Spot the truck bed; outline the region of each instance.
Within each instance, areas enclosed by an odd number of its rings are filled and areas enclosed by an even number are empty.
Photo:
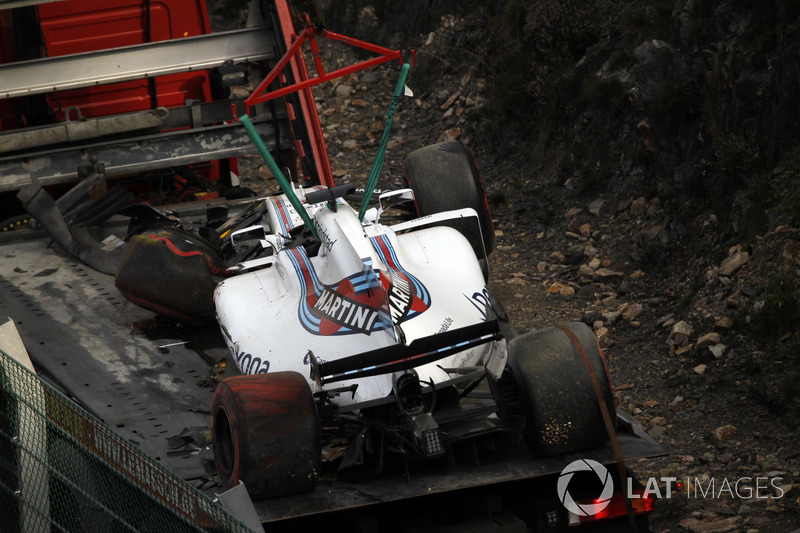
[[[114,286],[114,277],[96,272],[69,256],[47,238],[2,244],[0,268],[0,314],[13,320],[39,374],[67,395],[167,467],[187,480],[202,479],[206,474],[199,452],[170,446],[170,437],[178,437],[184,430],[207,429],[213,386],[198,386],[205,376],[209,376],[216,360],[226,356],[227,352],[217,331],[189,328],[165,321],[125,300]]]

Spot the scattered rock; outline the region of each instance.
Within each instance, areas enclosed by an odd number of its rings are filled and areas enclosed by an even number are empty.
[[[580,228],[581,224],[579,220],[575,218],[571,219],[567,227],[567,231],[573,233],[577,232]]]
[[[629,210],[631,215],[637,217],[642,215],[645,213],[647,205],[647,200],[643,197],[639,197],[631,202]]]
[[[443,133],[439,138],[439,142],[444,142],[456,140],[460,137],[462,132],[460,128],[451,128]]]
[[[578,272],[580,276],[585,278],[592,279],[594,278],[595,272],[589,265],[584,264],[579,267]]]
[[[719,520],[705,521],[700,521],[695,518],[690,518],[679,521],[679,525],[692,533],[724,533],[738,530],[739,526],[743,520],[741,516],[734,516]]]
[[[547,294],[558,294],[563,297],[569,297],[575,295],[575,289],[569,285],[559,282],[554,282],[547,290]]]
[[[452,106],[456,100],[460,97],[462,93],[461,91],[457,91],[457,92],[451,95],[440,107],[441,110],[446,110]]]
[[[604,200],[600,198],[594,200],[587,205],[587,208],[590,213],[595,216],[599,216],[601,208],[604,204]]]
[[[344,84],[340,84],[336,86],[334,91],[335,95],[339,98],[346,98],[350,96],[353,91],[353,87],[350,85]]]
[[[580,287],[577,292],[577,297],[587,300],[595,300],[601,297],[605,293],[609,290],[608,286],[600,283],[589,283]]]
[[[342,149],[346,152],[350,152],[354,151],[358,149],[358,142],[354,139],[346,139],[342,144]]]
[[[622,313],[622,317],[626,320],[630,322],[634,321],[641,313],[643,310],[642,304],[634,302],[628,306]]]
[[[729,316],[725,316],[718,319],[715,323],[715,327],[722,329],[729,329],[733,327],[733,321]]]
[[[732,294],[726,299],[725,303],[727,308],[737,309],[743,306],[746,298],[741,292],[737,290],[737,291]]]
[[[719,344],[712,345],[708,347],[709,350],[716,359],[720,359],[724,354],[727,350],[727,346],[721,343]]]
[[[719,344],[720,340],[720,335],[715,332],[711,332],[713,333],[708,333],[702,336],[697,340],[696,345],[700,348],[704,348],[715,344]]]
[[[681,346],[685,345],[689,338],[694,333],[694,328],[684,321],[680,321],[672,326],[671,332],[666,342],[672,346]]]
[[[723,442],[728,440],[733,437],[737,430],[735,426],[731,425],[727,425],[716,428],[713,432],[714,438],[719,442]]]
[[[366,84],[372,84],[377,83],[382,80],[383,76],[383,71],[378,69],[372,69],[361,75],[359,81]]]
[[[624,277],[623,273],[615,271],[605,268],[600,268],[595,271],[595,275],[599,278],[605,280]]]
[[[728,277],[732,275],[748,261],[750,256],[748,252],[737,252],[724,260],[721,264],[719,270],[719,275]]]
[[[688,344],[688,345],[675,349],[675,355],[682,355],[685,353],[690,351],[694,346],[693,344]]]
[[[621,310],[616,310],[614,311],[608,311],[602,313],[603,319],[607,324],[614,324],[618,319],[622,315]]]
[[[559,291],[559,295],[563,297],[570,297],[574,295],[575,294],[575,290],[573,287],[569,286],[562,286]]]
[[[258,172],[259,178],[266,181],[267,180],[273,179],[274,176],[267,165],[262,165],[258,167]]]

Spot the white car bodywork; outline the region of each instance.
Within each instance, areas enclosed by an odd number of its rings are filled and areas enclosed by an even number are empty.
[[[239,266],[246,272],[226,279],[217,286],[214,296],[218,321],[233,358],[243,375],[288,370],[306,375],[313,390],[321,390],[325,385],[312,378],[311,363],[315,360],[323,363],[441,333],[484,322],[492,317],[482,269],[468,240],[456,230],[445,226],[421,227],[434,220],[477,215],[469,208],[388,226],[379,221],[382,209],[370,209],[362,222],[353,208],[342,198],[309,206],[304,195],[320,187],[296,191],[314,224],[320,245],[311,256],[302,245],[291,246],[290,233],[304,223],[284,194],[267,198],[267,215],[260,226],[239,231],[233,238],[244,232],[263,231],[262,246],[273,249],[272,255]],[[506,340],[500,339],[477,345],[415,368],[421,383],[445,384],[454,376],[453,369],[485,365],[498,377],[506,362]],[[353,393],[335,395],[335,403],[357,409],[360,403],[388,397],[392,391],[392,372],[373,376],[337,379],[336,388],[350,387]],[[414,197],[410,189],[383,194],[380,203],[402,195],[405,201]]]

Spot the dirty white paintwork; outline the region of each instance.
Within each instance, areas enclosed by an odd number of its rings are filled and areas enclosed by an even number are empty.
[[[291,247],[285,238],[290,230],[303,223],[283,196],[268,200],[268,214],[262,224],[265,233],[263,243],[276,251],[268,263],[248,272],[227,279],[218,285],[214,296],[219,324],[234,360],[244,374],[292,370],[306,376],[313,389],[320,389],[310,375],[309,352],[322,361],[330,361],[399,343],[401,330],[407,344],[419,338],[485,321],[488,298],[481,268],[469,242],[457,230],[442,226],[410,230],[401,234],[375,220],[359,221],[356,211],[340,197],[335,210],[325,204],[307,205],[321,243],[317,252],[309,256],[301,247]],[[416,368],[420,381],[440,383],[451,378],[442,368],[480,365],[493,346],[491,342]],[[333,383],[336,388],[357,384],[356,393],[338,396],[341,406],[389,396],[392,388],[391,374]]]

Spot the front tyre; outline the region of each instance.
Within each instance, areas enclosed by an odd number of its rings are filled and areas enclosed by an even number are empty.
[[[530,332],[512,339],[509,344],[509,367],[516,383],[520,409],[525,419],[523,434],[527,445],[535,455],[548,456],[570,453],[595,447],[608,442],[609,437],[590,375],[581,357],[568,336],[558,328],[549,327],[544,329]],[[613,422],[616,418],[613,394],[603,356],[592,330],[583,323],[575,322],[565,325],[575,334],[588,357],[600,385],[603,399]]]
[[[216,467],[220,482],[226,490],[244,482],[251,497],[257,499],[308,492],[316,486],[321,464],[320,427],[315,403],[309,386],[304,377],[295,371],[230,377],[224,380],[217,387],[212,402],[212,438]]]

